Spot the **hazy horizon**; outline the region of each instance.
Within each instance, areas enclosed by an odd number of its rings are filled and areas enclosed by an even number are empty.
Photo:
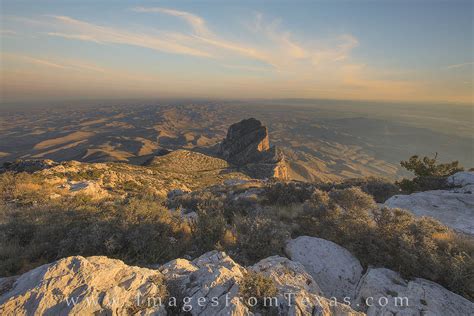
[[[472,1],[400,2],[391,1],[354,3],[343,1],[331,3],[325,1],[267,2],[234,2],[118,1],[110,2],[70,1],[2,1],[1,46],[1,103],[30,102],[43,102],[78,99],[142,99],[165,98],[240,99],[321,99],[462,104],[473,105]]]

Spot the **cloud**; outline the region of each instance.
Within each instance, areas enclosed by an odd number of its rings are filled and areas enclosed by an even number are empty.
[[[164,33],[160,35],[151,35],[124,30],[119,28],[107,27],[94,24],[75,19],[67,16],[52,16],[53,20],[51,24],[60,31],[48,32],[49,35],[59,37],[99,43],[108,43],[132,45],[146,48],[162,52],[172,53],[204,57],[211,57],[210,53],[191,47],[186,44],[184,40],[178,40],[171,34]],[[188,37],[187,39],[192,43],[192,39]]]
[[[468,63],[455,64],[444,67],[444,69],[452,69],[461,68],[466,66],[470,66],[474,65],[474,62],[466,62]]]
[[[27,63],[41,66],[63,70],[71,71],[84,71],[101,72],[105,72],[105,69],[96,65],[91,64],[81,61],[57,61],[57,58],[54,58],[54,61],[49,59],[33,57],[32,56],[6,53],[2,54],[2,58],[15,62]]]
[[[202,35],[209,35],[210,33],[206,25],[205,20],[198,16],[188,12],[158,7],[137,7],[132,10],[136,12],[149,13],[161,13],[177,17],[182,19],[190,25],[193,29],[195,33]]]

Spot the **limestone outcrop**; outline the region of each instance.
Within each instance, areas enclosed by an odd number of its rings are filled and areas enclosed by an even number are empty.
[[[447,183],[454,188],[445,190],[434,190],[415,193],[408,195],[396,195],[387,200],[384,205],[391,208],[401,208],[406,209],[418,216],[429,216],[434,218],[457,231],[472,235],[474,235],[474,172],[459,172],[447,178]]]
[[[4,288],[0,295],[0,315],[86,315],[103,314],[126,315],[141,310],[145,315],[148,308],[137,303],[137,294],[156,297],[162,296],[165,292],[161,281],[162,277],[160,271],[129,266],[118,260],[110,259],[106,257],[85,257],[77,256],[59,260],[53,263],[44,265],[28,272],[15,279],[0,280],[0,288]],[[149,308],[149,312],[153,311],[158,315],[163,315],[164,309],[160,307]]]
[[[397,272],[382,268],[371,268],[362,276],[359,271],[360,265],[338,245],[317,238],[303,237],[290,244],[289,249],[305,251],[307,255],[297,251],[293,253],[294,260],[278,256],[268,257],[247,268],[240,265],[223,252],[211,251],[193,260],[176,259],[154,269],[129,266],[118,260],[101,257],[69,257],[39,267],[16,277],[0,278],[0,315],[170,315],[183,314],[208,316],[221,315],[261,315],[267,312],[277,315],[374,315],[470,315],[474,309],[473,303],[433,282],[422,279],[405,280]],[[268,310],[257,309],[243,297],[240,286],[249,272],[259,273],[272,281],[276,289],[276,294],[268,299]]]
[[[427,280],[418,278],[410,281],[404,279],[396,272],[388,269],[380,268],[374,268],[368,270],[361,280],[357,290],[357,296],[352,305],[365,306],[367,315],[371,316],[380,315],[471,315],[474,311],[474,304],[466,299],[456,294],[449,291],[438,284]]]
[[[320,285],[323,292],[326,297],[336,297],[339,301],[346,297],[354,297],[357,284],[362,275],[362,267],[358,260],[346,249],[330,241],[313,237],[301,236],[288,242],[285,249],[290,259],[301,263],[318,284]]]
[[[172,315],[178,310],[187,312],[192,315],[212,316],[217,315],[233,315],[237,316],[252,315],[251,309],[240,296],[239,284],[248,271],[260,272],[274,281],[278,290],[276,303],[270,306],[280,315],[361,315],[346,304],[333,302],[321,296],[321,291],[317,283],[304,269],[303,265],[278,256],[269,257],[246,269],[235,262],[223,252],[211,251],[194,260],[176,259],[155,270],[128,266],[122,262],[104,257],[69,257],[50,264],[39,267],[18,277],[0,279],[0,315],[28,315],[39,314],[62,315],[89,315],[96,314],[119,315]],[[174,311],[165,305],[176,305]],[[169,297],[174,297],[177,301],[171,301]],[[166,284],[166,292],[162,285]]]

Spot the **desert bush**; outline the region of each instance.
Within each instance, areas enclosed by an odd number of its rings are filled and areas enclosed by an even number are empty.
[[[289,234],[285,227],[280,223],[266,216],[260,215],[255,216],[236,216],[234,220],[234,227],[236,239],[236,260],[237,260],[245,264],[251,264],[269,256],[274,255],[282,254],[284,245],[289,236]]]
[[[421,159],[419,156],[415,155],[411,157],[406,161],[401,161],[401,166],[407,170],[413,172],[415,176],[412,180],[404,179],[398,182],[397,183],[404,192],[410,193],[420,191],[442,189],[447,187],[446,178],[455,173],[464,170],[460,165],[458,161],[454,161],[449,163],[437,163],[437,153],[434,158],[424,157]]]
[[[48,197],[54,192],[54,188],[49,184],[43,182],[35,175],[24,172],[18,173],[6,172],[1,174],[0,175],[0,203],[14,203],[25,206],[45,203],[49,199]]]
[[[197,213],[198,215],[197,221],[193,223],[192,230],[194,239],[201,252],[212,250],[220,247],[220,242],[223,238],[226,232],[227,223],[222,210],[222,201],[216,200],[209,200],[198,205]]]
[[[400,187],[386,179],[382,178],[374,177],[367,177],[365,178],[355,178],[347,179],[341,182],[337,183],[322,183],[316,184],[316,187],[321,190],[329,192],[334,189],[344,189],[352,187],[359,187],[363,191],[368,194],[372,196],[377,203],[383,203],[392,196],[400,193]]]
[[[297,182],[273,182],[265,187],[265,197],[267,204],[288,205],[296,203],[301,203],[310,198],[311,195],[314,189],[313,186],[307,183]]]
[[[371,196],[365,193],[359,188],[354,187],[340,190],[334,190],[327,192],[316,190],[310,200],[307,201],[304,206],[304,213],[307,217],[302,222],[305,227],[310,227],[312,233],[344,245],[359,245],[366,244],[373,221],[370,215],[370,210],[375,208],[375,203]]]
[[[201,190],[199,191],[195,191],[176,196],[172,199],[168,199],[168,207],[172,208],[176,208],[180,207],[192,211],[197,211],[198,205],[207,203],[207,201],[213,200],[217,200],[219,199],[214,193],[209,190]]]
[[[239,289],[240,295],[243,299],[245,304],[249,304],[249,301],[256,299],[258,303],[254,306],[248,306],[252,309],[268,310],[272,307],[266,302],[265,298],[274,298],[278,293],[276,286],[273,280],[260,273],[250,271],[245,274],[239,285]],[[254,305],[253,301],[250,305]]]
[[[132,264],[154,264],[168,261],[184,254],[189,247],[191,239],[187,225],[164,207],[161,201],[132,199],[124,202],[75,204],[53,205],[15,209],[6,207],[1,208],[0,235],[0,275],[6,275],[17,274],[40,264],[53,261],[63,257],[75,255],[106,255],[110,257],[121,259]]]
[[[383,203],[391,197],[395,195],[400,193],[399,187],[394,183],[382,178],[370,177],[365,179],[360,187],[364,192],[372,196],[377,203]]]

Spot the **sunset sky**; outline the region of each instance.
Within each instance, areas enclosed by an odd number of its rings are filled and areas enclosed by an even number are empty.
[[[316,98],[473,103],[473,1],[226,1],[41,1],[1,0],[1,88],[2,102],[94,98],[202,97],[207,98]]]

